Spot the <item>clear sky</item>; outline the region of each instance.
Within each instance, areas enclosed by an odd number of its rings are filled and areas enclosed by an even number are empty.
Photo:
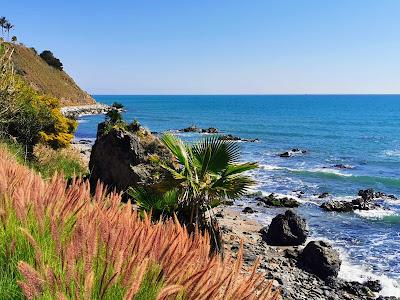
[[[245,0],[145,0],[139,1],[123,0],[71,0],[67,1],[55,0],[1,0],[0,13],[10,19],[15,25],[14,34],[26,45],[35,47],[39,51],[50,49],[61,59],[67,72],[87,91],[94,94],[256,94],[317,93],[400,93],[400,0],[277,0],[273,1]]]

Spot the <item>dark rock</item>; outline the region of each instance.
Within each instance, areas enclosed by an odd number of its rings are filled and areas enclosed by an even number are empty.
[[[380,296],[375,300],[400,300],[400,298],[393,296]]]
[[[252,142],[256,142],[260,140],[256,139],[252,139],[242,138],[229,134],[227,135],[222,135],[218,137],[219,140],[228,141],[235,141]]]
[[[112,129],[106,133],[103,132],[104,124],[100,123],[98,127],[98,135],[91,152],[89,167],[91,171],[90,182],[93,191],[98,181],[103,182],[110,190],[125,191],[128,187],[149,186],[155,186],[162,183],[167,174],[159,165],[151,163],[150,157],[156,155],[161,159],[168,162],[173,161],[170,153],[162,144],[157,137],[142,129],[140,135],[126,130]]]
[[[223,218],[224,216],[223,212],[217,212],[215,215],[216,218]]]
[[[230,200],[222,200],[221,203],[222,205],[231,206],[234,204],[234,201]]]
[[[285,158],[293,156],[293,155],[304,154],[308,151],[304,150],[303,150],[296,148],[294,148],[289,151],[285,151],[285,152],[279,154],[280,157],[284,157]]]
[[[246,207],[241,211],[244,213],[254,213],[255,211],[250,207]]]
[[[359,297],[374,297],[374,293],[366,286],[363,284],[356,281],[346,282],[345,280],[342,284],[341,289],[349,293]]]
[[[332,166],[333,168],[342,169],[353,169],[353,167],[348,165],[342,164],[336,164]]]
[[[294,199],[286,197],[278,198],[275,194],[271,193],[270,195],[263,197],[259,197],[255,198],[255,200],[263,203],[267,206],[278,207],[285,207],[292,208],[297,207],[299,206],[299,202]]]
[[[324,198],[325,198],[329,196],[329,193],[328,192],[324,192],[322,193],[317,197],[321,199]]]
[[[367,189],[365,190],[359,190],[358,195],[359,196],[361,196],[364,201],[370,201],[374,199],[375,197],[375,193],[373,189]]]
[[[289,157],[292,155],[288,152],[284,152],[278,155],[281,157],[286,157],[284,158]]]
[[[350,212],[354,210],[353,205],[351,202],[347,201],[327,201],[329,202],[324,202],[320,207],[325,210],[327,211],[340,212]]]
[[[325,279],[331,277],[337,277],[340,268],[341,262],[338,251],[334,250],[331,245],[323,241],[310,241],[306,246],[302,252],[299,258],[299,262],[301,267],[302,267],[307,271],[316,275],[322,279]]]
[[[372,292],[380,292],[382,290],[382,286],[379,280],[369,280],[365,282],[364,281],[364,286],[368,287]]]
[[[285,252],[285,257],[288,258],[297,260],[300,254],[300,252],[296,249],[286,249]]]
[[[198,133],[201,132],[201,129],[194,125],[187,127],[180,130],[178,131],[183,132],[194,132]]]
[[[271,245],[292,246],[304,244],[308,234],[308,228],[305,219],[300,217],[290,210],[286,210],[285,214],[280,214],[273,218],[270,225],[267,231],[265,227],[261,231],[263,240]]]
[[[211,127],[210,128],[202,129],[201,132],[204,133],[214,134],[219,133],[219,130],[217,128]]]

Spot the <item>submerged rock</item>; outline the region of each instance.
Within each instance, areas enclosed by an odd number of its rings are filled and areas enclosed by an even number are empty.
[[[278,197],[273,193],[272,192],[269,196],[259,197],[255,198],[255,200],[260,202],[266,205],[266,206],[277,207],[285,207],[292,208],[297,207],[299,206],[299,202],[292,198],[284,197]]]
[[[304,243],[308,235],[308,227],[306,222],[304,218],[302,218],[290,210],[286,210],[285,214],[280,214],[273,218],[267,230],[266,228],[261,229],[262,237],[264,241],[271,245],[290,246],[300,245]]]
[[[290,150],[279,154],[279,156],[285,158],[300,154],[304,154],[308,151],[304,150],[303,150],[296,148]]]
[[[252,139],[242,138],[229,134],[227,135],[222,135],[218,137],[219,140],[228,141],[235,141],[252,142],[256,142],[260,140],[258,139]]]
[[[322,241],[310,241],[306,246],[299,257],[299,262],[301,266],[307,271],[316,275],[322,279],[325,279],[329,277],[337,277],[341,264],[341,262],[338,251],[332,248],[332,247],[329,243]]]

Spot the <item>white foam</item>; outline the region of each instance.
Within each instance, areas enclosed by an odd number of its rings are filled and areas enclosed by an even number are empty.
[[[385,150],[384,153],[384,155],[391,157],[400,157],[400,150]]]
[[[354,213],[362,217],[370,219],[379,219],[396,214],[397,213],[393,211],[388,209],[376,208],[378,209],[364,210],[355,210]]]
[[[260,164],[259,167],[261,169],[269,171],[282,170],[285,168],[276,165],[262,164]]]
[[[311,168],[313,169],[304,170],[306,171],[320,173],[333,174],[339,176],[351,177],[352,175],[353,174],[348,174],[344,173],[341,171],[337,169],[329,168]]]
[[[379,280],[382,286],[382,290],[378,295],[387,296],[391,296],[400,297],[400,282],[397,281],[385,275],[378,275],[371,272],[367,269],[362,266],[351,264],[348,260],[346,255],[342,250],[341,252],[342,264],[339,273],[339,277],[345,280],[349,281],[353,281],[364,282],[368,280]]]

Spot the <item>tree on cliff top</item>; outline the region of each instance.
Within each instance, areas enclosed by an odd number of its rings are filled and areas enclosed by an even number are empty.
[[[41,58],[49,65],[61,71],[63,70],[63,65],[59,59],[55,57],[54,56],[52,52],[48,50],[44,50],[40,55]]]

